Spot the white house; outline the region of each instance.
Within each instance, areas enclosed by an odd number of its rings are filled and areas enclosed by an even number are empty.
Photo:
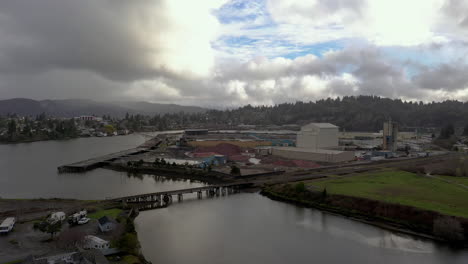
[[[109,249],[110,247],[110,242],[102,239],[98,237],[90,235],[86,235],[88,236],[85,236],[83,248],[86,249],[98,249],[102,251],[102,250]]]

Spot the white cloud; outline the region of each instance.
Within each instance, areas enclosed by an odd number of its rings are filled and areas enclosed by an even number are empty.
[[[300,100],[315,100],[330,96],[369,94],[384,96],[426,100],[468,97],[467,63],[468,49],[468,2],[461,0],[271,0],[261,1],[237,0],[231,2],[220,0],[193,1],[183,0],[144,0],[122,1],[94,0],[48,0],[36,1],[0,1],[0,91],[2,96],[11,97],[59,98],[82,97],[97,99],[122,98],[220,107],[247,104],[270,104]],[[336,46],[325,46],[319,52],[309,45],[321,44],[332,40]]]

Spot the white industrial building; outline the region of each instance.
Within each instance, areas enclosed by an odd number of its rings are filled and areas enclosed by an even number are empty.
[[[290,159],[310,160],[313,161],[333,163],[349,161],[353,160],[355,157],[354,152],[340,150],[338,143],[339,128],[333,124],[327,123],[310,123],[310,124],[303,126],[297,136],[296,147],[277,147],[272,149],[272,154],[278,156]]]
[[[339,131],[338,127],[332,124],[328,123],[311,123],[302,127],[300,132],[298,132],[297,137],[296,146],[299,148],[317,149],[338,147],[338,135]]]

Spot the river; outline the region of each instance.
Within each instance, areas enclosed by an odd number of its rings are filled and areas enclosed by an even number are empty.
[[[341,217],[272,200],[255,193],[242,193],[223,197],[199,200],[187,197],[182,203],[175,202],[167,208],[141,212],[136,221],[136,227],[145,257],[153,263],[163,264],[168,263],[274,263],[423,263],[427,264],[440,263],[468,263],[468,250],[456,251],[429,241],[402,235]],[[98,169],[84,174],[59,174],[55,171],[57,166],[137,146],[146,139],[137,134],[127,136],[104,138],[82,138],[64,141],[50,141],[8,145],[0,145],[0,196],[4,198],[31,198],[48,197],[94,199],[190,187],[201,186],[201,182],[169,180],[164,178],[147,175],[136,177],[130,177],[125,173],[102,169]]]
[[[188,181],[177,181],[149,175],[143,175],[136,177],[129,177],[126,172],[119,172],[103,169],[98,169],[82,174],[60,174],[56,171],[58,166],[87,159],[98,156],[136,147],[146,141],[144,136],[136,134],[126,136],[81,138],[61,141],[47,141],[28,143],[0,145],[0,193],[1,198],[53,198],[102,199],[142,193],[161,191],[205,185],[203,183]]]

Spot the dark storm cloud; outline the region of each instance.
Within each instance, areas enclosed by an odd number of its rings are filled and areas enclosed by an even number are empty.
[[[418,75],[413,80],[420,86],[424,88],[437,90],[454,91],[462,89],[468,87],[468,65],[460,63],[456,63],[452,64],[442,64],[436,67],[432,68],[426,68]]]
[[[144,26],[144,11],[150,1],[134,0],[130,1],[110,0],[42,0],[38,1],[28,0],[15,0],[13,1],[0,1],[0,73],[36,73],[54,69],[73,69],[92,71],[112,80],[130,81],[151,76],[158,73],[151,65],[148,54],[159,51],[151,50],[144,44],[142,36],[134,28]],[[140,20],[133,19],[137,12],[141,15]],[[158,23],[164,23],[163,19]]]
[[[463,28],[468,29],[468,2],[465,0],[446,0],[442,8],[442,12],[444,13],[446,19],[459,26]]]
[[[184,19],[187,12],[177,12],[188,3],[183,1],[174,2],[155,0],[14,0],[0,2],[0,98],[18,97],[51,98],[132,99],[223,107],[249,103],[260,104],[315,100],[330,96],[369,94],[384,96],[433,100],[433,92],[446,91],[448,96],[468,88],[468,67],[466,61],[436,65],[423,65],[412,61],[410,66],[419,70],[408,77],[408,65],[404,62],[393,59],[383,52],[381,47],[366,41],[357,41],[340,50],[329,51],[317,56],[310,54],[291,59],[279,56],[253,58],[246,62],[236,57],[229,59],[218,57],[213,69],[208,61],[212,62],[210,43],[211,33],[203,36],[196,42],[191,41],[204,32],[216,32],[216,19],[195,23],[210,15],[209,6],[193,11],[188,19]],[[291,5],[292,11],[310,16],[316,12],[321,13],[311,18],[312,24],[337,12],[348,20],[360,15],[368,0],[331,0],[319,2],[319,10],[300,10],[301,5]],[[448,25],[456,25],[458,30],[467,29],[467,2],[460,0],[450,0],[442,10]],[[459,53],[464,42],[440,42],[428,47],[442,56],[450,55],[449,62],[466,55]],[[207,74],[189,75],[192,69],[209,69]],[[271,1],[280,4],[285,2]]]

